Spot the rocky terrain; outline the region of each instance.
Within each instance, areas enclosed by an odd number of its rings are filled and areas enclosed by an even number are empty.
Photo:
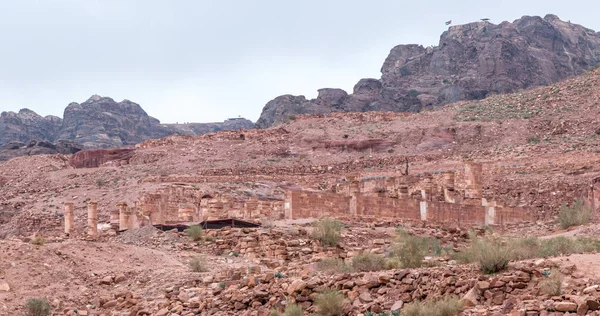
[[[351,94],[343,90],[330,88],[320,89],[317,99],[308,100],[303,96],[282,95],[268,102],[256,124],[257,128],[265,128],[286,121],[298,114],[321,114],[335,112],[355,112],[378,111],[413,112],[462,100],[478,100],[490,95],[513,92],[526,88],[548,85],[582,73],[600,63],[600,33],[581,26],[563,21],[553,15],[542,17],[525,16],[511,23],[503,22],[497,25],[489,22],[478,22],[454,26],[442,34],[437,47],[425,47],[418,45],[400,45],[393,48],[381,67],[382,79],[362,79],[355,85]]]
[[[139,113],[139,106],[124,100],[121,104],[129,113],[115,119],[108,110],[97,114],[107,125],[69,129],[72,136],[92,129],[108,146],[112,140],[126,146],[90,149],[67,143],[13,141],[4,146],[30,154],[0,162],[0,315],[148,315],[171,316],[206,315],[435,316],[531,316],[600,315],[600,224],[598,214],[600,207],[600,67],[546,86],[451,103],[416,113],[382,111],[293,115],[267,129],[213,131],[214,126],[182,125],[156,125],[181,134],[145,140],[136,136],[157,132],[133,123],[141,121],[154,126],[158,122]],[[358,197],[375,199],[368,207],[391,207],[392,212],[354,216],[348,208],[336,214],[337,200],[358,204]],[[530,17],[498,28],[524,31],[527,24],[545,23],[579,29],[547,16],[544,21]],[[41,133],[56,130],[53,124],[41,124],[43,118],[22,110],[24,126]],[[307,217],[288,216],[295,198],[320,202]],[[510,211],[531,215],[520,221],[506,224],[499,216]],[[202,213],[202,220],[219,219],[201,230],[187,225],[195,223],[193,212]],[[358,90],[366,96],[381,81],[362,80]],[[326,100],[354,98],[336,90],[323,90]],[[421,217],[403,218],[403,209],[413,201]],[[110,99],[93,97],[89,104],[108,109],[114,105]],[[486,204],[484,221],[469,221],[469,210],[482,210]],[[232,217],[248,221],[251,227],[218,227],[232,222]],[[429,220],[427,206],[442,213],[441,220]],[[132,132],[110,133],[130,123]],[[12,122],[18,114],[5,113],[5,122]],[[20,133],[12,124],[6,125],[14,136]],[[61,153],[33,155],[46,149]],[[83,106],[74,104],[69,111],[78,112]],[[285,96],[293,104],[303,99]],[[352,196],[352,189],[365,194]],[[237,125],[237,119],[224,124]]]
[[[367,315],[407,311],[419,301],[430,302],[454,297],[461,305],[460,315],[598,315],[600,304],[600,272],[597,267],[600,226],[595,212],[591,222],[565,231],[556,219],[559,208],[585,195],[600,176],[598,117],[600,110],[600,68],[550,86],[456,103],[420,113],[371,112],[299,115],[278,126],[263,130],[221,131],[198,135],[173,135],[127,147],[85,150],[72,154],[43,155],[15,158],[0,164],[0,242],[2,274],[0,281],[0,315],[22,314],[29,298],[45,299],[55,315],[264,315],[296,303],[306,314],[333,315]],[[510,204],[526,204],[535,215],[533,222],[507,226],[476,227],[377,218],[357,220],[342,218],[341,236],[336,246],[328,246],[313,236],[315,219],[292,220],[255,217],[262,227],[206,229],[202,241],[194,240],[176,229],[163,231],[150,226],[118,231],[111,225],[118,201],[134,205],[146,196],[181,209],[175,197],[191,199],[190,191],[207,198],[224,197],[245,204],[252,197],[258,202],[282,201],[287,190],[301,188],[318,192],[331,192],[351,178],[374,179],[406,172],[406,158],[410,175],[432,174],[434,178],[447,170],[461,170],[465,159],[485,163],[481,180],[484,193]],[[434,237],[446,253],[422,257],[422,267],[378,267],[374,271],[352,270],[341,264],[325,270],[323,262],[352,262],[359,254],[389,258],[396,246],[398,226],[415,236]],[[496,274],[484,274],[477,263],[463,263],[451,253],[462,253],[475,238],[503,238],[508,241],[515,237],[528,237],[524,245],[550,240],[546,246],[556,250],[530,250]],[[98,200],[99,232],[95,237],[86,236],[87,212],[89,200]],[[323,313],[319,297],[329,290],[336,291],[343,298],[336,314]],[[74,203],[74,231],[66,235],[63,230],[66,202]],[[203,260],[198,273],[191,268],[193,260]],[[582,247],[569,244],[582,237]]]
[[[6,160],[16,156],[42,154],[72,153],[84,148],[105,148],[132,145],[145,140],[159,138],[174,134],[193,135],[224,130],[250,129],[254,127],[252,122],[245,119],[231,119],[221,123],[162,124],[156,119],[150,116],[137,104],[128,100],[117,102],[110,98],[95,95],[83,103],[71,103],[65,109],[63,118],[52,116],[43,117],[28,109],[22,109],[18,113],[10,112],[3,112],[0,116],[0,160]]]

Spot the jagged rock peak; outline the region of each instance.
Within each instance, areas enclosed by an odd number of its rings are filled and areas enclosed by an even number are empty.
[[[525,16],[512,22],[492,23],[488,21],[482,21],[452,26],[441,35],[438,46],[423,47],[417,44],[399,45],[391,49],[381,68],[382,79],[361,79],[354,88],[353,94],[345,96],[326,91],[327,97],[319,97],[314,100],[297,100],[295,96],[277,97],[266,104],[256,124],[257,128],[265,128],[287,120],[288,116],[295,114],[317,114],[333,112],[393,111],[402,112],[415,112],[427,107],[439,106],[458,101],[484,98],[492,93],[508,93],[531,87],[547,85],[581,74],[600,62],[600,33],[576,24],[560,20],[557,16],[549,14],[543,18],[536,16]]]

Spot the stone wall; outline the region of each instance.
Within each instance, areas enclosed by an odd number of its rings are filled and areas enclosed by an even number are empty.
[[[531,222],[533,218],[531,210],[525,207],[501,207],[495,202],[482,199],[479,204],[454,203],[406,198],[394,198],[358,193],[348,196],[339,194],[303,191],[290,191],[286,194],[285,207],[286,217],[290,219],[311,218],[317,218],[325,216],[336,217],[345,217],[350,216],[362,220],[395,219],[422,220],[430,222],[453,223],[468,225],[502,225],[521,222]]]
[[[285,214],[287,218],[314,218],[324,216],[329,216],[350,215],[350,209],[351,197],[339,194],[322,192],[296,191],[288,191],[286,194],[286,199],[285,204],[286,212]]]
[[[261,200],[255,197],[247,199],[231,199],[226,196],[221,196],[217,194],[209,194],[198,189],[193,186],[183,185],[171,185],[142,197],[133,213],[148,219],[151,225],[185,223],[228,218],[249,219],[265,218],[276,219],[284,219],[283,206],[283,201],[273,200]]]

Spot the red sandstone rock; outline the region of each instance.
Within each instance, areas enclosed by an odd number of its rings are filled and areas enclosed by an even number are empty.
[[[68,164],[76,168],[96,168],[108,162],[115,161],[125,164],[127,164],[133,155],[135,149],[127,148],[117,148],[115,149],[94,149],[81,151],[71,156],[69,160]]]

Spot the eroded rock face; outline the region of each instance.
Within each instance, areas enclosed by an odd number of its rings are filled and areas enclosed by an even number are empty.
[[[2,112],[0,115],[0,145],[4,145],[10,142],[28,142],[33,139],[42,140],[53,142],[58,131],[62,125],[62,119],[55,116],[49,116],[43,117],[28,109],[21,109],[18,113],[12,112]]]
[[[169,130],[161,125],[157,119],[151,117],[137,104],[128,100],[117,102],[110,98],[95,95],[82,104],[72,103],[65,109],[63,125],[58,138],[76,140],[87,148],[104,148],[131,145],[148,139],[165,137],[171,134]]]
[[[134,152],[134,149],[128,148],[117,148],[113,149],[93,149],[81,151],[71,156],[68,162],[69,165],[76,168],[95,168],[109,162],[117,162],[118,165],[124,164],[128,164]]]
[[[224,122],[214,123],[161,124],[159,120],[149,116],[139,105],[128,100],[117,102],[110,98],[95,95],[83,103],[70,103],[64,111],[64,119],[53,116],[43,117],[28,109],[23,109],[18,112],[1,112],[0,117],[0,161],[23,155],[48,154],[54,154],[58,153],[71,154],[83,149],[116,147],[133,145],[146,140],[160,138],[174,134],[194,135],[225,130],[251,129],[255,127],[251,121],[241,118],[229,119]]]
[[[286,120],[293,114],[319,114],[333,112],[393,111],[400,112],[416,112],[425,107],[438,106],[462,100],[482,99],[491,94],[512,92],[526,88],[551,84],[582,73],[600,63],[600,33],[569,22],[565,22],[553,15],[548,15],[543,18],[526,16],[511,23],[503,22],[497,25],[487,22],[478,22],[454,26],[442,34],[438,47],[425,47],[418,45],[400,45],[393,48],[381,68],[382,79],[361,79],[354,88],[353,94],[348,95],[341,89],[320,89],[318,99],[307,100],[302,96],[280,96],[266,104],[256,126],[261,129]]]
[[[2,147],[0,147],[0,161],[4,161],[19,156],[27,156],[45,154],[73,154],[83,149],[83,146],[77,143],[72,141],[60,140],[54,143],[53,142],[32,140],[27,143],[17,142],[10,142]]]

